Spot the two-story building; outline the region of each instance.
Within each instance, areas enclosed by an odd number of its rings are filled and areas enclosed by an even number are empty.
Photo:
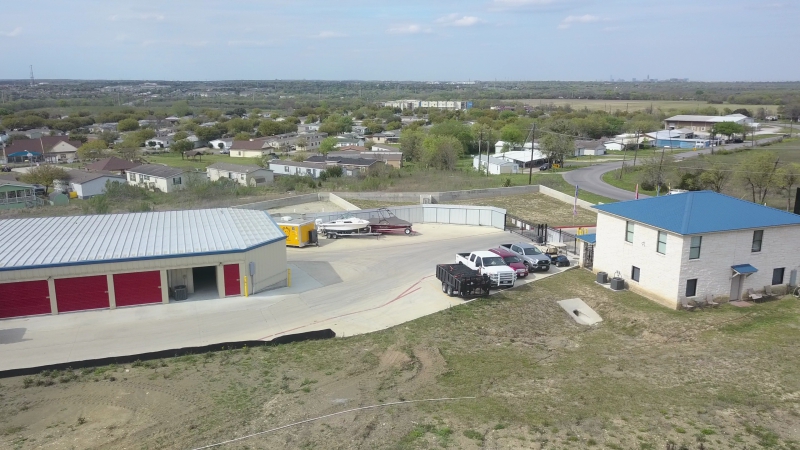
[[[127,171],[127,178],[128,184],[143,187],[150,189],[157,189],[163,192],[171,192],[184,189],[190,176],[199,181],[207,181],[207,176],[203,173],[196,173],[190,170],[155,164],[147,164],[132,168]]]
[[[800,216],[710,191],[691,192],[594,206],[598,213],[596,239],[592,270],[623,278],[630,289],[667,306],[676,307],[687,299],[742,299],[750,290],[757,292],[771,286],[795,284],[800,258]]]
[[[219,162],[209,165],[206,169],[209,180],[213,182],[222,179],[229,179],[245,186],[263,186],[274,183],[273,171],[265,168],[254,165],[243,165]]]

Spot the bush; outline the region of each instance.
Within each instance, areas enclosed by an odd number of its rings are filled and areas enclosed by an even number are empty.
[[[333,178],[337,178],[342,176],[343,174],[343,168],[340,166],[336,165],[336,166],[329,167],[326,171],[329,177]]]

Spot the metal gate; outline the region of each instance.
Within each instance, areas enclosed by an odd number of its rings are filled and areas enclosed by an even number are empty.
[[[233,296],[241,294],[240,279],[239,264],[229,264],[224,266],[224,278],[225,296]]]
[[[162,292],[160,271],[151,271],[147,272],[126,273],[113,275],[114,290],[117,307],[130,306],[157,303],[162,303]]]
[[[31,281],[0,284],[0,318],[7,318],[52,313],[49,294],[48,282],[44,280],[39,281]]]
[[[595,245],[584,241],[584,262],[583,264],[585,268],[591,270],[593,266],[594,246]]]
[[[59,279],[54,280],[59,313],[64,312],[108,308],[110,307],[107,279],[106,275],[99,276],[79,277],[75,278]]]

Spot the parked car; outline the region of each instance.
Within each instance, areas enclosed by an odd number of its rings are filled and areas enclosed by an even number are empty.
[[[220,152],[220,154],[230,154],[230,151],[226,149],[222,149]]]
[[[538,270],[541,271],[548,271],[550,268],[551,259],[531,243],[516,243],[514,244],[501,244],[500,248],[505,248],[520,257],[530,272]]]
[[[522,278],[526,277],[529,273],[527,266],[523,262],[521,258],[513,253],[509,250],[504,248],[493,248],[488,250],[496,254],[502,258],[507,265],[515,271],[518,278]]]
[[[545,171],[550,169],[551,167],[550,163],[543,163],[539,168],[540,171]]]
[[[494,253],[487,251],[477,251],[470,253],[456,253],[455,263],[459,263],[463,264],[471,269],[477,270],[481,275],[485,274],[489,276],[492,287],[504,287],[509,288],[514,286],[516,278],[516,272],[505,264],[502,258]]]
[[[551,261],[551,265],[553,265],[557,267],[569,267],[571,264],[567,256],[565,255],[551,255],[550,257]]]

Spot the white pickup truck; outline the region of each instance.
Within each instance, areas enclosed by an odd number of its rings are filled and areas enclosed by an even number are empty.
[[[468,267],[477,271],[481,274],[485,274],[489,276],[492,287],[509,288],[514,286],[516,279],[516,272],[508,266],[506,264],[503,259],[493,252],[485,251],[477,251],[470,253],[456,253],[455,262],[463,264]]]

